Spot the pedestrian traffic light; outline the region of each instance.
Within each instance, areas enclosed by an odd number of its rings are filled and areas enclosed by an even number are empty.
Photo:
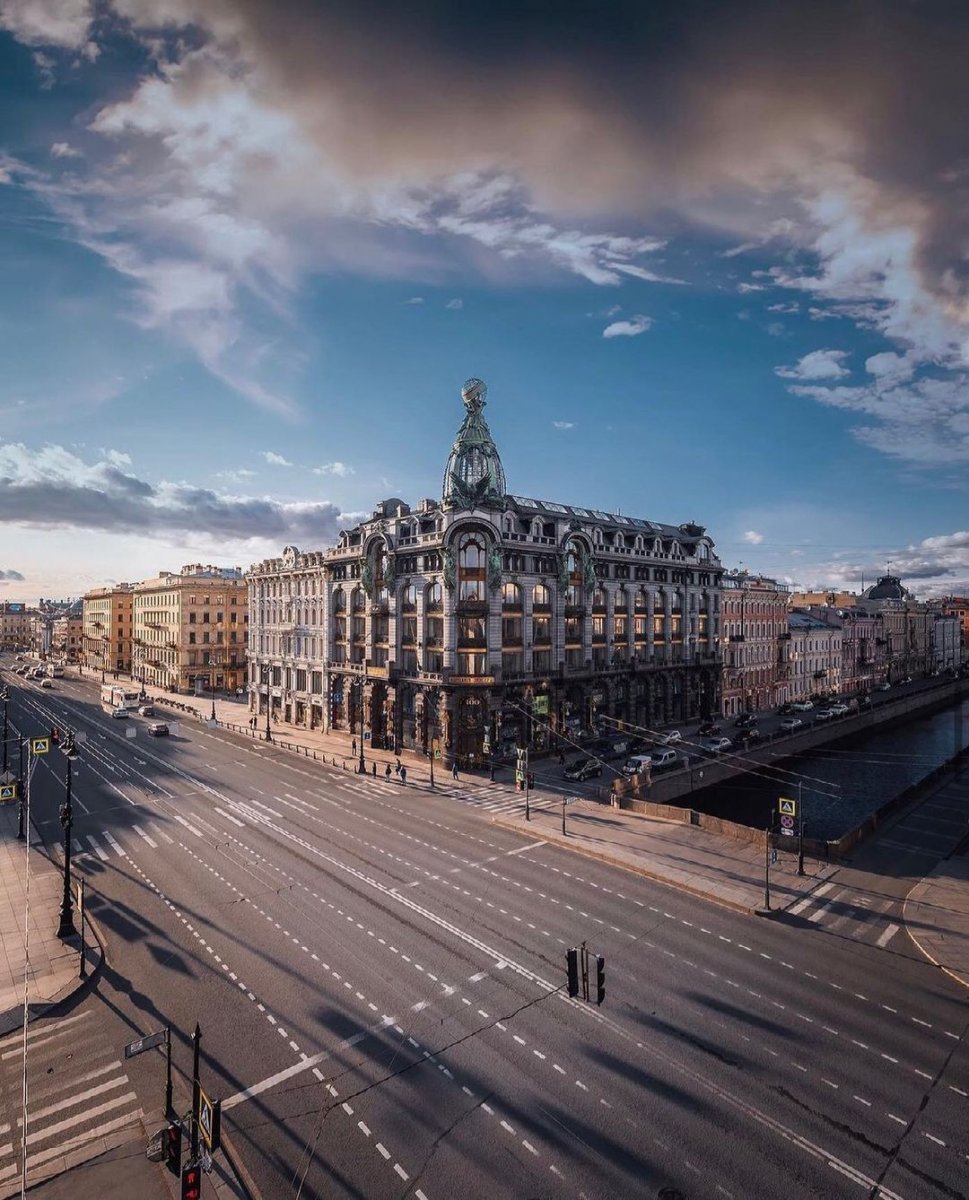
[[[578,948],[571,948],[566,952],[567,968],[568,994],[570,998],[578,995],[579,991],[579,981]]]
[[[168,1170],[177,1178],[181,1171],[181,1157],[182,1129],[180,1123],[174,1122],[167,1126],[165,1133],[165,1160]]]
[[[181,1180],[181,1200],[201,1200],[201,1166],[190,1162],[182,1171]]]
[[[600,955],[596,955],[596,1004],[601,1005],[605,997],[605,974],[604,957]]]

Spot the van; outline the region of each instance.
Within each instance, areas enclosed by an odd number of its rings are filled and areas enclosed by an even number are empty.
[[[664,748],[652,751],[649,755],[653,769],[672,767],[678,764],[679,757],[677,753],[673,748]]]
[[[622,774],[627,777],[632,777],[639,774],[647,774],[653,768],[653,761],[651,755],[634,755],[627,759],[622,768]]]

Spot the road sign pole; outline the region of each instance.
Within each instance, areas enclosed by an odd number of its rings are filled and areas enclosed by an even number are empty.
[[[530,782],[529,771],[528,750],[526,746],[524,757],[525,787],[525,812],[526,820],[530,822]]]
[[[84,916],[85,882],[83,876],[78,882],[77,886],[78,894],[77,899],[79,931],[81,940],[80,951],[79,976],[83,980],[86,976],[86,944],[84,934]]]
[[[804,876],[804,830],[803,811],[801,803],[801,783],[799,780],[798,787],[798,834],[799,842],[797,875]]]
[[[563,797],[562,804],[562,830],[563,836],[567,836],[566,819],[566,806],[567,802]]]
[[[765,831],[765,881],[764,908],[768,913],[771,909],[770,896],[770,855],[771,847],[770,843],[771,837],[771,823],[769,823]]]
[[[173,1112],[172,1056],[171,1041],[171,1031],[170,1027],[166,1027],[166,1048],[167,1068],[165,1098],[165,1110],[166,1118],[170,1118]]]
[[[197,1021],[193,1035],[193,1080],[192,1103],[191,1144],[191,1162],[196,1162],[198,1158],[199,1146],[199,1126],[200,1084],[199,1076],[200,1064],[200,1052],[201,1030]]]

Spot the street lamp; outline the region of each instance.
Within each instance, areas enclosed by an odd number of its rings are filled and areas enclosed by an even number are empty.
[[[21,732],[18,737],[18,840],[26,840],[25,825],[25,809],[24,786],[23,755],[25,737]]]
[[[8,768],[8,749],[7,745],[8,733],[8,700],[9,700],[7,688],[3,687],[0,697],[3,701],[4,713],[3,746],[2,756],[3,760],[3,765],[2,769],[4,776]]]
[[[212,702],[211,721],[216,723],[215,691],[216,669],[216,660],[214,656],[210,655],[210,670],[209,674],[210,682],[210,686],[212,694]]]
[[[365,728],[364,715],[365,689],[365,675],[358,677],[357,681],[359,685],[360,730],[358,765],[357,772],[362,775],[366,773],[366,767],[364,753],[364,732]]]
[[[63,893],[57,937],[64,938],[74,936],[76,932],[73,922],[73,902],[71,892],[71,848],[73,819],[71,795],[72,772],[71,767],[77,756],[74,732],[68,732],[63,749],[67,762],[66,789],[66,803],[60,808],[60,818],[64,831],[64,874]]]

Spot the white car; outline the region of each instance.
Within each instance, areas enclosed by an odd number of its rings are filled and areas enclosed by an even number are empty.
[[[792,732],[798,728],[802,727],[803,723],[800,718],[792,717],[787,717],[781,720],[779,727],[782,732]]]
[[[54,687],[51,679],[47,677],[41,678],[41,687],[49,689]]]
[[[729,738],[725,737],[716,737],[707,739],[703,743],[703,749],[707,752],[711,754],[717,755],[731,747],[731,742]]]
[[[846,714],[851,711],[848,705],[837,703],[830,707],[830,711],[832,714],[837,716]]]
[[[791,707],[793,711],[800,712],[807,712],[813,710],[814,706],[812,701],[808,700],[798,701],[792,702]]]
[[[117,707],[112,710],[111,716],[115,719],[128,719],[128,710],[123,707]]]
[[[656,739],[657,744],[663,746],[669,746],[680,742],[682,738],[680,731],[676,730],[672,730],[665,733],[658,735]]]

